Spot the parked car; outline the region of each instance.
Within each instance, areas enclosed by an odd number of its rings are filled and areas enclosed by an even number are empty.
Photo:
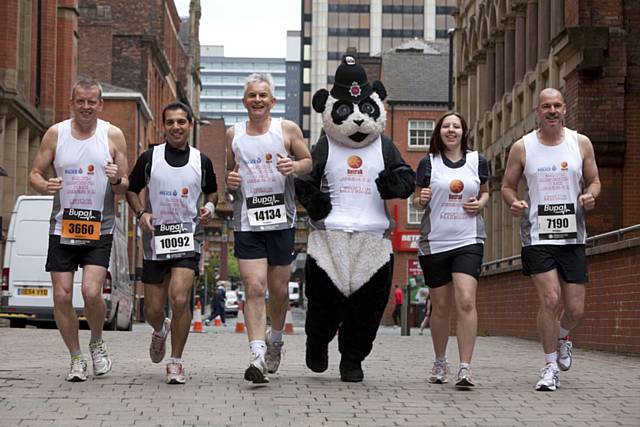
[[[288,287],[289,299],[290,305],[294,307],[299,307],[300,303],[299,282],[289,282]]]
[[[53,289],[49,273],[45,271],[49,233],[49,221],[53,203],[53,196],[23,196],[17,198],[10,220],[5,251],[0,300],[0,318],[8,318],[12,327],[24,327],[27,323],[45,326],[55,325],[53,309]],[[129,275],[129,267],[125,224],[120,218],[116,218],[110,264],[102,289],[102,293],[106,306],[105,329],[131,330],[132,325],[134,291]],[[82,269],[80,267],[74,276],[72,303],[75,309],[82,319],[84,303],[81,290]]]
[[[233,314],[237,316],[239,303],[239,299],[237,291],[233,290],[227,290],[226,293],[225,312],[228,314]]]

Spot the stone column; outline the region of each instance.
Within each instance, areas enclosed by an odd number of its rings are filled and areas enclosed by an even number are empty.
[[[547,58],[549,52],[550,34],[550,0],[538,0],[538,36],[537,34],[538,42],[538,60],[543,60]]]
[[[473,64],[469,64],[468,76],[467,95],[467,104],[469,109],[468,113],[466,117],[470,128],[473,127],[477,117],[477,111],[476,107],[477,99],[477,86],[476,69],[476,65],[472,63]]]
[[[487,71],[486,76],[486,101],[484,106],[484,110],[491,110],[493,106],[497,99],[495,87],[496,83],[496,60],[495,45],[493,41],[492,41],[487,45],[486,56]]]
[[[494,102],[500,102],[505,91],[505,45],[503,32],[498,32],[495,36],[495,78],[493,87],[494,89]]]
[[[28,189],[28,175],[30,166],[28,163],[29,137],[29,128],[25,126],[25,127],[19,130],[18,134],[16,150],[16,171],[15,176],[16,184],[14,197],[21,194],[26,194]]]
[[[509,21],[505,29],[504,56],[504,88],[503,93],[507,93],[512,91],[515,80],[515,27],[513,21]]]
[[[519,5],[516,10],[515,27],[515,82],[520,82],[524,76],[526,64],[526,17],[524,8]]]
[[[528,0],[527,4],[526,15],[526,67],[525,71],[529,71],[534,70],[537,62],[538,38],[538,7],[537,0]]]
[[[4,142],[3,147],[0,147],[4,152],[4,156],[2,160],[2,164],[8,175],[0,180],[0,184],[3,188],[2,197],[2,214],[3,218],[9,218],[15,201],[16,175],[17,144],[18,136],[18,119],[6,117],[4,129]]]
[[[487,68],[486,51],[483,49],[477,53],[476,80],[476,99],[474,104],[476,113],[474,117],[479,120],[487,109],[489,95],[487,83]],[[478,144],[480,141],[477,141]]]
[[[565,25],[564,20],[564,0],[551,0],[550,15],[551,15],[550,22],[551,29],[550,36],[552,38],[556,36],[560,32],[564,29]]]

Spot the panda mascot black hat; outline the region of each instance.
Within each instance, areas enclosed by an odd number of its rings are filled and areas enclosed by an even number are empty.
[[[309,215],[311,231],[308,238],[305,271],[305,291],[308,301],[305,330],[307,334],[306,366],[314,372],[324,372],[328,367],[328,344],[337,334],[341,353],[340,376],[342,381],[358,382],[363,380],[362,362],[371,351],[381,319],[389,298],[393,268],[392,247],[388,236],[394,225],[387,211],[385,200],[397,198],[405,199],[413,193],[415,174],[402,158],[393,141],[383,135],[386,122],[386,110],[383,102],[386,92],[381,82],[375,81],[370,84],[364,69],[352,55],[345,55],[336,72],[332,90],[320,89],[313,96],[313,109],[322,115],[323,134],[312,149],[313,168],[310,174],[295,179],[296,196]]]
[[[334,84],[330,92],[331,96],[339,100],[348,101],[359,102],[364,99],[369,97],[373,92],[372,86],[369,84],[366,73],[363,67],[356,61],[355,57],[348,55],[344,55],[342,61],[336,71]]]

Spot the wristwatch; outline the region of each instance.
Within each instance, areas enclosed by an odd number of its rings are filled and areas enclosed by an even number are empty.
[[[143,209],[140,210],[135,213],[136,220],[140,220],[142,216],[145,212],[145,210]]]

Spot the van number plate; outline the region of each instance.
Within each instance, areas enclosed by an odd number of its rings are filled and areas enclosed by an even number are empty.
[[[44,297],[48,296],[48,289],[38,288],[18,288],[17,291],[18,291],[18,295],[27,296],[44,296]]]

